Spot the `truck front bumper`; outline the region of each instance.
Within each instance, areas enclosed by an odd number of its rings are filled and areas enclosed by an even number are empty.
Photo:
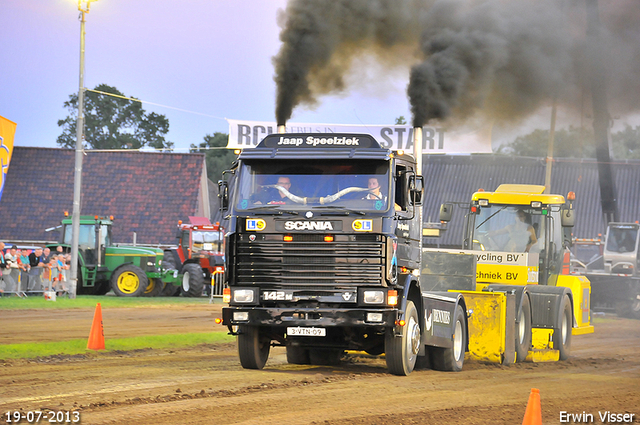
[[[240,325],[285,327],[292,326],[325,327],[390,327],[394,326],[399,317],[399,311],[395,309],[349,308],[295,308],[241,307],[234,306],[222,308],[223,325],[232,326]]]

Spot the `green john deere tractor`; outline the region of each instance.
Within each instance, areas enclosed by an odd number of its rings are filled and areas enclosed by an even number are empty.
[[[167,270],[162,267],[163,250],[158,248],[139,246],[122,246],[112,245],[111,232],[114,217],[86,216],[80,216],[80,225],[78,249],[78,280],[76,294],[95,295],[103,295],[112,290],[118,296],[128,297],[147,296],[156,296],[160,294],[166,285],[180,284],[174,276],[175,270]],[[61,237],[60,244],[66,252],[70,252],[72,240],[72,218],[69,216],[61,221]],[[58,245],[54,245],[49,247],[54,251]]]

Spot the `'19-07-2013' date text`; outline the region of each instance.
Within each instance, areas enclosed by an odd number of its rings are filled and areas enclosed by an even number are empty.
[[[6,417],[5,423],[37,423],[41,422],[48,423],[56,423],[60,424],[65,423],[76,423],[80,422],[80,411],[17,411],[8,411],[2,415],[4,420]]]

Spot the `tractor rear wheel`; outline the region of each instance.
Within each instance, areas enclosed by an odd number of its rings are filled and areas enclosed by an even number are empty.
[[[169,283],[165,285],[163,290],[162,291],[160,296],[165,296],[169,297],[174,296],[179,296],[180,294],[180,290],[181,286],[178,286],[172,283]]]
[[[199,264],[192,263],[188,263],[183,266],[182,293],[184,297],[201,297],[203,293],[204,283],[204,276],[202,268]]]
[[[111,278],[111,286],[116,296],[129,297],[135,297],[142,296],[148,285],[148,279],[145,273],[138,267],[132,264],[126,264],[116,269]]]

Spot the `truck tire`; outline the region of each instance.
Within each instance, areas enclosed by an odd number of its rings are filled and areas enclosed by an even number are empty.
[[[454,321],[453,346],[449,348],[431,347],[429,351],[432,356],[432,361],[434,369],[442,371],[449,371],[458,372],[462,370],[464,359],[466,343],[466,324],[462,307],[458,304],[454,316]]]
[[[161,279],[157,278],[149,278],[149,283],[143,295],[143,296],[148,297],[154,297],[159,296],[162,292],[164,288],[164,283]]]
[[[129,297],[135,297],[142,296],[148,285],[148,279],[144,272],[138,267],[132,264],[126,264],[116,269],[111,278],[111,288],[116,296]]]
[[[345,350],[337,349],[326,349],[309,349],[309,358],[310,364],[315,365],[329,365],[331,366],[340,364],[341,358]]]
[[[403,334],[399,337],[395,337],[393,328],[388,329],[385,335],[385,355],[387,367],[389,372],[395,375],[405,376],[410,374],[414,369],[417,358],[417,354],[420,348],[421,332],[419,324],[418,315],[413,301],[408,301],[406,307],[405,318],[406,324],[401,329]]]
[[[198,264],[192,263],[188,263],[183,266],[182,293],[184,297],[201,297],[203,293],[204,283],[204,277],[202,267]]]
[[[553,348],[559,350],[560,360],[566,360],[570,355],[573,317],[572,313],[571,304],[569,297],[565,295],[563,298],[557,325],[554,329],[553,338]]]
[[[266,363],[269,355],[270,347],[270,342],[260,334],[259,328],[255,326],[243,325],[239,326],[238,345],[238,349],[240,361],[243,368],[248,369],[262,369]]]
[[[296,364],[301,365],[306,364],[310,364],[309,353],[309,349],[304,348],[299,346],[287,345],[286,350],[287,362],[290,364]]]
[[[516,323],[515,332],[515,343],[516,361],[517,363],[524,362],[530,349],[532,341],[532,327],[531,308],[528,295],[524,295],[518,317],[518,323]]]

